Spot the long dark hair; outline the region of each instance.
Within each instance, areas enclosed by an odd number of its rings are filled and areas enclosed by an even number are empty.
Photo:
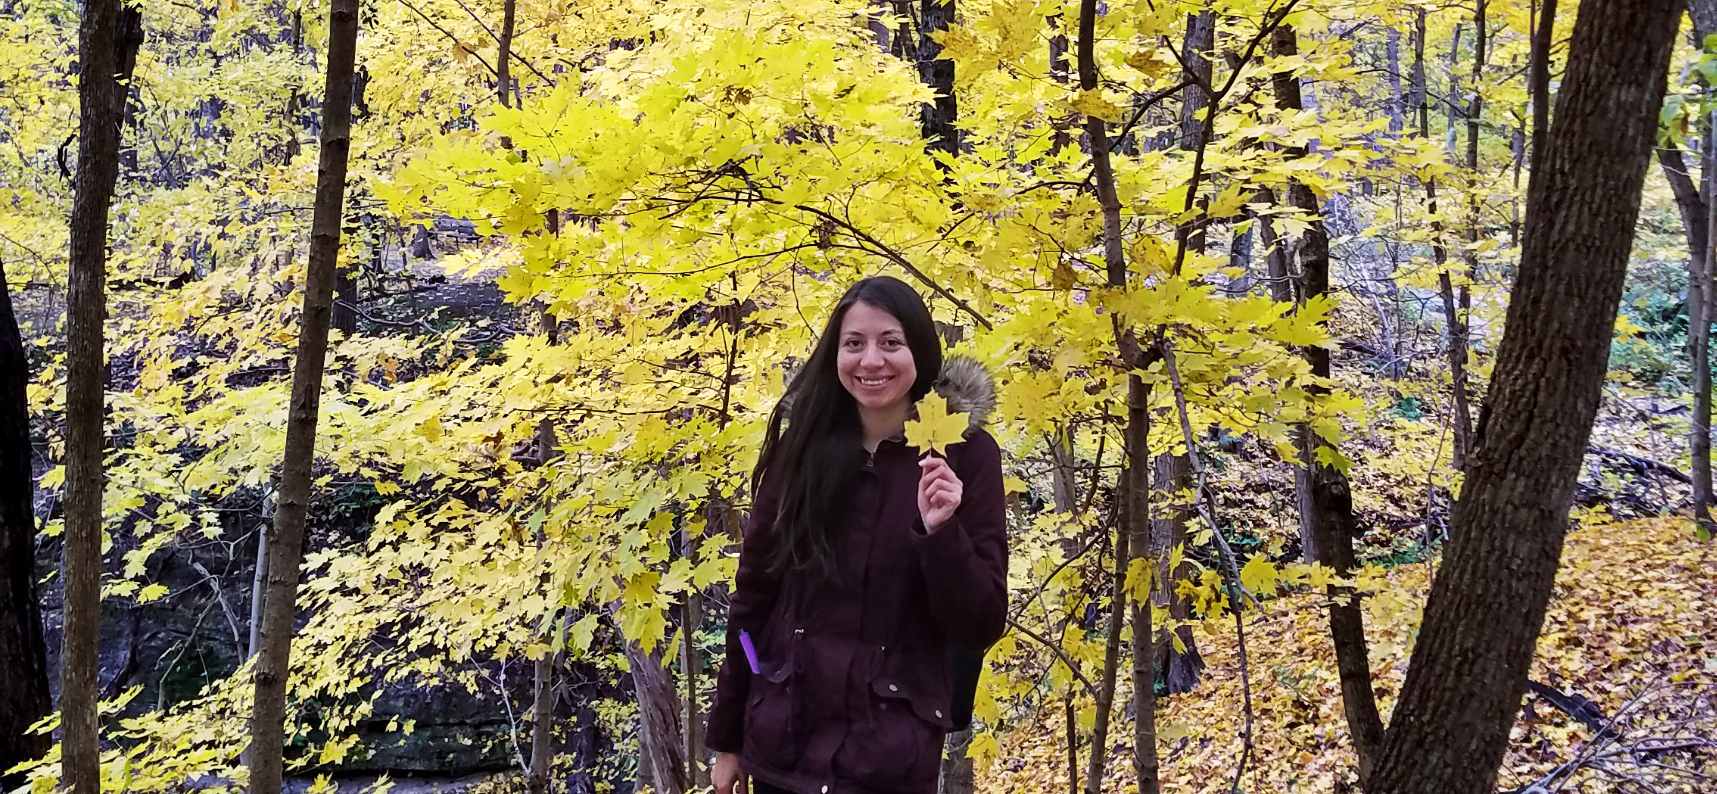
[[[918,293],[897,278],[881,276],[863,279],[851,286],[837,303],[811,356],[787,385],[787,391],[771,413],[762,449],[750,479],[754,495],[765,476],[780,478],[778,510],[774,518],[775,544],[770,566],[777,571],[810,566],[829,572],[834,570],[834,542],[840,514],[852,477],[864,455],[861,423],[856,401],[840,382],[837,367],[840,333],[845,314],[859,302],[891,314],[900,322],[917,372],[908,396],[913,402],[926,395],[939,375],[943,359],[940,342],[928,309]]]

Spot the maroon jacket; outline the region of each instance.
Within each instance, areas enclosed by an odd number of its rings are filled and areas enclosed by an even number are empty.
[[[970,358],[950,357],[936,386],[955,409],[972,415],[965,442],[949,447],[948,461],[963,484],[962,505],[936,534],[926,534],[916,505],[920,453],[897,439],[885,440],[855,475],[851,510],[844,516],[836,542],[837,572],[833,577],[796,569],[779,575],[768,570],[778,490],[767,476],[759,488],[744,539],[729,612],[726,660],[719,674],[705,742],[712,751],[738,753],[751,776],[799,794],[934,794],[950,715],[950,649],[957,647],[983,649],[1000,637],[1005,629],[1007,544],[1001,462],[997,442],[980,426],[995,400],[989,374]],[[760,668],[753,675],[739,639],[742,629],[752,638]]]

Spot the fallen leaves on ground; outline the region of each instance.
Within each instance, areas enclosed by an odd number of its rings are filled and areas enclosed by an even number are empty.
[[[1624,776],[1648,783],[1650,791],[1708,791],[1717,765],[1717,656],[1717,546],[1697,541],[1685,518],[1657,518],[1577,529],[1570,533],[1530,679],[1553,690],[1590,701],[1617,735],[1603,736],[1538,695],[1529,695],[1514,729],[1498,787],[1504,791],[1527,786],[1561,770],[1548,791],[1611,791]],[[1252,794],[1357,791],[1356,759],[1348,737],[1322,600],[1309,592],[1265,601],[1263,613],[1248,616],[1246,638],[1254,710],[1253,753],[1238,790]],[[1230,792],[1243,746],[1242,685],[1232,621],[1211,621],[1197,625],[1197,643],[1208,665],[1196,691],[1162,700],[1157,712],[1164,792]],[[1415,563],[1380,574],[1365,607],[1376,693],[1386,716],[1400,690],[1433,567]],[[1003,736],[1000,760],[979,771],[977,791],[1067,791],[1068,758],[1060,703],[1045,704],[1035,724]],[[1131,747],[1133,725],[1125,705],[1130,697],[1124,669],[1110,736],[1113,748],[1104,791],[1136,792]],[[1087,732],[1079,749],[1079,777],[1083,780],[1089,752]]]

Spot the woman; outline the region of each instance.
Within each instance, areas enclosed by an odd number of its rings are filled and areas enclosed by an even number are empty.
[[[719,793],[787,794],[934,794],[945,735],[952,723],[950,655],[985,648],[1002,635],[1006,616],[1004,495],[999,447],[981,425],[995,403],[990,375],[970,357],[943,358],[935,328],[921,297],[900,280],[880,276],[856,283],[839,301],[814,351],[772,414],[753,480],[754,503],[742,548],[730,604],[726,656],[711,709],[706,744],[716,754],[712,780]],[[904,444],[904,424],[933,385],[955,411],[970,415],[964,442],[949,446],[946,460]]]

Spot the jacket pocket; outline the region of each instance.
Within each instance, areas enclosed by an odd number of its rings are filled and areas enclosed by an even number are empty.
[[[837,766],[850,771],[854,781],[870,789],[915,793],[935,791],[946,731],[951,724],[946,698],[927,685],[914,685],[908,680],[885,672],[873,677],[868,690],[870,711],[861,724],[855,725],[842,748]]]
[[[759,670],[752,678],[746,705],[744,724],[744,756],[772,768],[790,770],[803,754],[804,735],[800,728],[804,692],[799,672],[802,629],[796,629],[777,646],[781,650],[759,660]]]

